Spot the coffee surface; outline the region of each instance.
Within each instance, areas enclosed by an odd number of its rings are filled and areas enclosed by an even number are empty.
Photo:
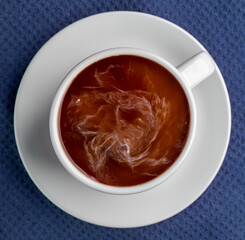
[[[150,60],[140,57],[128,55],[121,55],[103,59],[90,65],[75,78],[66,93],[61,106],[59,128],[64,147],[72,162],[86,174],[95,180],[112,186],[131,186],[146,182],[158,176],[168,169],[176,160],[181,153],[188,137],[190,122],[190,112],[186,95],[178,82],[170,72],[158,64]]]

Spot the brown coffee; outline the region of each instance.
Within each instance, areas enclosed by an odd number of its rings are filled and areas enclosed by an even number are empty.
[[[108,185],[119,186],[130,186],[144,183],[158,176],[167,170],[176,160],[182,151],[188,137],[190,122],[190,112],[187,98],[181,86],[172,74],[160,65],[150,60],[140,57],[128,55],[121,55],[103,59],[90,65],[74,79],[65,95],[60,112],[60,133],[64,147],[71,161],[83,172],[95,180]]]

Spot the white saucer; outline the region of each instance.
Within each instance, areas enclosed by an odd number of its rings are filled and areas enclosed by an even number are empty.
[[[24,165],[31,178],[44,195],[57,206],[73,216],[88,222],[100,225],[114,227],[137,227],[155,223],[166,219],[180,212],[192,203],[204,192],[216,175],[223,161],[229,141],[231,124],[231,116],[229,99],[224,81],[218,67],[212,76],[192,90],[197,104],[197,130],[193,146],[181,168],[171,177],[159,186],[149,191],[134,195],[120,196],[105,194],[89,188],[85,186],[70,175],[62,166],[58,160],[52,148],[49,136],[48,125],[49,111],[52,99],[58,86],[68,71],[77,63],[86,57],[101,50],[114,47],[136,47],[151,51],[163,57],[171,63],[176,66],[197,53],[205,49],[202,45],[184,30],[169,22],[160,18],[141,13],[131,12],[114,12],[100,14],[80,20],[59,32],[44,45],[32,60],[23,77],[16,100],[14,120],[17,145]]]

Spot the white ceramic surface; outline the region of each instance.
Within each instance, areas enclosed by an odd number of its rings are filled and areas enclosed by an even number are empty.
[[[143,49],[135,48],[119,47],[121,48],[112,48],[101,51],[85,58],[72,69],[65,77],[59,87],[52,103],[50,114],[49,126],[51,141],[54,149],[59,160],[69,173],[84,184],[102,192],[114,194],[130,194],[142,192],[150,189],[158,185],[167,179],[180,167],[187,155],[192,145],[196,129],[196,111],[195,102],[192,93],[191,88],[210,76],[214,71],[215,66],[213,60],[207,52],[202,52],[187,60],[177,68],[173,66],[161,57]],[[106,185],[92,179],[80,169],[75,166],[67,153],[60,137],[59,126],[60,107],[66,93],[75,77],[82,71],[90,65],[102,59],[113,56],[117,56],[119,55],[131,55],[143,57],[151,60],[159,64],[173,74],[184,90],[188,100],[190,109],[190,129],[187,141],[182,152],[178,158],[170,168],[162,174],[156,178],[143,184],[127,187],[119,187]]]
[[[113,12],[92,16],[79,21],[62,30],[47,42],[35,56],[26,70],[19,88],[15,107],[14,122],[16,141],[22,161],[28,173],[34,182],[46,197],[63,210],[80,219],[99,225],[115,227],[137,227],[159,222],[176,214],[188,206],[199,197],[208,186],[216,175],[223,161],[229,141],[231,122],[230,104],[225,84],[219,69],[215,65],[215,72],[205,81],[192,90],[197,110],[197,129],[193,145],[188,154],[185,161],[175,174],[158,186],[148,191],[132,195],[112,195],[96,191],[86,186],[71,176],[62,166],[56,156],[51,145],[48,127],[50,106],[56,91],[63,78],[71,68],[87,56],[104,49],[115,47],[135,47],[148,50],[164,58],[174,66],[178,66],[187,59],[204,50],[202,45],[184,30],[169,22],[160,18],[141,13],[131,12]]]

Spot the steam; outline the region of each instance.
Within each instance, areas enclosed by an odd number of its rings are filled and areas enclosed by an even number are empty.
[[[105,72],[99,73],[96,70],[94,76],[97,82],[96,86],[91,86],[85,87],[81,94],[73,96],[67,108],[67,118],[71,127],[71,131],[72,137],[82,139],[84,151],[85,150],[91,171],[97,176],[102,174],[108,161],[115,161],[118,163],[131,168],[133,173],[139,167],[145,166],[148,167],[154,167],[168,163],[168,159],[165,157],[166,153],[159,156],[159,152],[153,151],[157,146],[153,144],[166,120],[169,111],[169,107],[164,98],[160,98],[151,88],[152,86],[146,76],[145,80],[147,81],[149,91],[136,90],[126,91],[119,89],[113,76],[109,70],[116,66],[111,65]],[[141,170],[140,174],[147,175],[155,175],[145,170]]]

